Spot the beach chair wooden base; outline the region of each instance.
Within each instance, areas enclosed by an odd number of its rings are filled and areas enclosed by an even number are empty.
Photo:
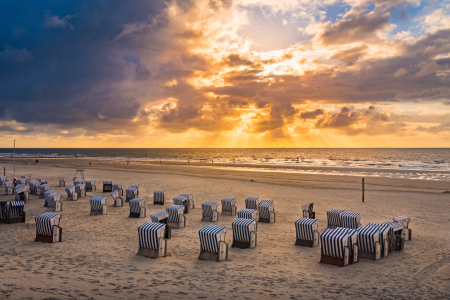
[[[354,244],[353,247],[353,254],[350,254],[350,258],[349,263],[350,264],[358,263],[359,261],[359,249],[358,245]]]
[[[107,207],[106,205],[102,205],[102,210],[91,210],[90,216],[91,215],[106,215],[107,213]]]
[[[123,205],[123,199],[121,197],[117,197],[115,200],[114,205],[116,207],[122,207]]]
[[[179,222],[172,222],[168,221],[167,225],[174,229],[186,228],[186,220],[184,215],[180,215],[182,216],[179,216]]]
[[[212,217],[208,216],[202,216],[202,217],[201,221],[212,222],[217,222],[219,219],[219,214],[218,216],[217,212],[213,212],[213,216]]]
[[[153,205],[164,205],[164,202],[156,202],[154,201]]]
[[[146,209],[145,207],[141,207],[140,209],[140,213],[131,213],[131,211],[129,217],[132,218],[145,218],[146,216]]]
[[[93,188],[86,188],[86,192],[96,192],[96,186],[91,187]]]
[[[271,211],[270,214],[270,218],[268,219],[259,217],[259,218],[258,222],[267,223],[275,223],[275,212]]]
[[[198,258],[199,260],[203,260],[216,261],[216,262],[226,260],[228,257],[228,246],[229,245],[222,241],[219,244],[219,253],[212,252],[206,251],[201,250],[200,254]]]
[[[36,232],[36,237],[35,241],[41,242],[52,243],[61,242],[62,240],[62,228],[56,225],[53,225],[53,236],[39,235]]]
[[[26,214],[24,210],[22,217],[21,215],[19,218],[13,218],[9,217],[7,220],[7,223],[11,224],[20,223],[25,223],[26,218]],[[5,219],[6,221],[6,218]]]
[[[232,210],[230,211],[226,211],[222,210],[222,215],[227,216],[235,216],[236,214],[237,209],[236,206],[232,206]]]
[[[58,212],[62,211],[62,203],[60,201],[56,201],[55,203],[55,207],[47,207],[47,212]]]
[[[335,265],[341,267],[347,266],[349,263],[349,256],[347,252],[347,257],[345,258],[339,258],[328,256],[326,256],[322,255],[321,258],[320,263]],[[348,251],[348,248],[347,249]]]
[[[248,249],[252,249],[256,247],[257,243],[257,233],[252,231],[250,234],[250,242],[239,241],[237,240],[233,240],[233,242],[231,246],[233,248]]]
[[[375,247],[375,253],[367,252],[363,251],[359,251],[359,259],[367,259],[376,261],[380,259],[381,259],[381,244],[378,242],[376,242]]]
[[[168,226],[166,223],[165,234],[165,239],[171,239],[171,226]]]
[[[310,247],[314,247],[314,241],[306,240],[297,239],[295,243],[296,246]]]
[[[77,193],[77,198],[82,198],[86,196],[86,191],[84,190],[79,193]]]
[[[0,224],[7,224],[8,223],[7,218],[0,218]]]
[[[165,257],[166,255],[167,243],[166,239],[160,238],[159,239],[159,249],[149,249],[140,247],[140,248],[137,254],[142,256],[155,259],[161,257]]]
[[[111,193],[113,191],[112,188],[112,183],[111,185],[109,184],[105,185],[103,185],[103,193],[107,193],[107,192]]]

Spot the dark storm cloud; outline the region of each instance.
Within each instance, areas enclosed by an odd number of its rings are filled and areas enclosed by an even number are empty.
[[[300,118],[305,119],[315,119],[319,116],[324,114],[326,112],[322,109],[317,109],[313,111],[307,111],[303,112],[300,114]]]

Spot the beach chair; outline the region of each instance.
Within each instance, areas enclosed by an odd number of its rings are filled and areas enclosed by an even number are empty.
[[[51,186],[50,184],[43,184],[39,185],[39,191],[40,189],[39,196],[40,198],[44,198],[44,196],[45,192],[50,190]]]
[[[31,179],[31,175],[29,174],[25,174],[20,176],[22,177],[20,178],[25,178],[26,179],[26,183],[23,184],[27,184]]]
[[[145,199],[138,198],[134,198],[129,201],[130,213],[129,217],[134,218],[145,218],[146,216]]]
[[[166,225],[162,223],[146,222],[138,228],[139,244],[139,250],[137,254],[146,257],[152,258],[165,257],[167,249],[167,240],[164,238]]]
[[[185,228],[186,224],[186,219],[184,215],[184,212],[185,206],[181,205],[174,205],[167,208],[166,207],[166,211],[169,213],[168,224],[171,228],[177,229],[181,228]]]
[[[232,225],[233,238],[233,242],[231,247],[235,247],[239,248],[244,249],[250,248],[251,249],[255,248],[257,244],[257,234],[256,230],[257,224],[256,220],[250,219],[239,218],[233,222]]]
[[[29,199],[28,186],[27,186],[23,184],[17,184],[14,190],[15,200],[18,201],[25,201],[25,202]]]
[[[75,191],[78,195],[77,194],[78,198],[82,198],[86,196],[86,185],[84,184],[76,184],[75,187]]]
[[[18,223],[25,223],[25,210],[24,212],[25,202],[23,201],[11,201],[7,204],[9,205],[8,214],[9,214],[8,218],[8,222],[9,224]]]
[[[188,214],[189,213],[191,208],[190,209],[189,201],[188,197],[180,195],[174,198],[173,197],[173,201],[174,205],[180,205],[184,206],[184,214]]]
[[[41,184],[46,184],[47,183],[45,178],[41,177],[42,178],[37,178],[37,179],[40,183]]]
[[[60,194],[55,192],[55,193],[45,195],[45,199],[47,210],[47,212],[58,212],[62,211],[61,195]]]
[[[81,184],[85,185],[86,183],[84,178],[79,178],[81,179],[75,179],[74,178],[73,183],[75,186]]]
[[[96,190],[96,181],[94,180],[86,180],[86,192],[95,192]]]
[[[259,197],[249,197],[245,199],[245,208],[249,209],[253,209],[257,210],[258,209],[259,201]]]
[[[165,191],[163,190],[155,190],[154,193],[153,204],[164,205],[165,197]]]
[[[389,224],[369,223],[368,226],[376,226],[378,229],[380,233],[381,253],[381,257],[387,257],[391,251],[390,251],[395,245],[393,230]]]
[[[16,180],[16,184],[25,185],[26,185],[28,181],[27,178],[17,178]]]
[[[102,195],[96,195],[89,199],[89,201],[91,210],[90,215],[105,215],[107,214],[106,197]]]
[[[219,216],[217,210],[217,202],[211,202],[209,201],[202,204],[202,220],[200,221],[216,222],[219,220]]]
[[[123,190],[122,183],[114,183],[112,187],[113,192],[114,191],[116,190],[118,191],[118,195],[121,196],[123,196]]]
[[[318,220],[316,219],[305,218],[301,218],[295,222],[296,234],[296,240],[295,245],[300,246],[311,247],[315,247],[319,245],[319,238],[320,234],[318,231]]]
[[[257,210],[255,209],[240,209],[242,210],[238,211],[238,218],[251,219],[258,221],[259,219],[259,215]]]
[[[275,221],[275,215],[274,202],[270,200],[261,200],[261,201],[258,206],[259,216],[259,222],[270,223],[274,223]]]
[[[5,181],[3,185],[4,185],[5,191],[4,195],[13,195],[13,181]]]
[[[382,223],[385,224],[389,225],[392,229],[393,233],[391,237],[391,243],[390,247],[389,252],[398,251],[403,251],[404,249],[404,244],[405,240],[403,230],[404,232],[404,226],[401,224],[396,222],[390,221],[386,222]]]
[[[126,189],[126,202],[130,201],[132,199],[137,198],[138,189],[134,188],[130,188],[130,187]]]
[[[412,234],[411,229],[409,229],[409,224],[410,218],[406,216],[402,216],[394,218],[393,219],[394,222],[402,224],[404,228],[403,231],[403,237],[405,241],[411,240]]]
[[[133,188],[137,190],[136,195],[139,196],[139,185],[130,185],[129,188]]]
[[[315,212],[313,211],[313,207],[314,203],[309,203],[301,206],[302,210],[303,219],[304,218],[315,219]]]
[[[189,207],[190,209],[194,209],[195,207],[194,198],[192,193],[184,193],[179,196],[184,196],[188,198]]]
[[[3,186],[6,181],[6,176],[0,176],[0,186]]]
[[[341,224],[343,228],[357,229],[357,228],[361,226],[361,214],[359,213],[347,212],[343,212],[345,213],[341,214]]]
[[[357,229],[358,235],[359,257],[361,259],[368,259],[377,261],[383,257],[388,255],[388,248],[389,244],[388,241],[384,241],[383,232],[381,232],[379,226],[375,225],[366,225]]]
[[[48,212],[39,215],[35,217],[36,227],[36,237],[35,241],[51,243],[61,242],[62,238],[62,228],[59,226],[60,224],[61,215],[58,213]]]
[[[228,245],[225,240],[226,240],[226,229],[225,227],[208,224],[203,228],[199,231],[200,245],[200,254],[198,259],[202,260],[221,261],[228,259]]]
[[[114,206],[117,207],[122,207],[123,205],[123,199],[120,197],[119,192],[118,190],[115,190],[110,194],[114,201]]]
[[[40,182],[37,180],[31,180],[27,183],[29,184],[30,193],[36,195],[40,195],[40,189],[39,191]]]
[[[78,200],[78,195],[75,191],[75,186],[73,185],[69,185],[69,186],[65,188],[65,190],[67,194],[67,199],[73,200],[74,201]]]
[[[111,192],[113,191],[112,182],[113,181],[103,181],[103,193],[107,192]]]
[[[8,223],[9,211],[8,201],[0,201],[0,224],[4,223],[4,224]]]
[[[155,214],[151,215],[151,222],[164,224],[166,225],[165,229],[165,233],[164,237],[167,239],[171,239],[171,228],[172,227],[168,226],[169,213],[164,211],[162,211]]]
[[[221,200],[222,208],[222,215],[233,216],[235,216],[237,211],[236,204],[235,206],[236,200],[235,198],[227,197]]]
[[[58,176],[59,183],[59,187],[65,187],[65,178],[64,176],[60,176],[59,178]]]
[[[331,229],[327,229],[320,235],[321,251],[321,258],[320,263],[335,265],[342,267],[347,266],[350,262],[350,250],[348,246],[349,244],[348,240],[349,236],[346,231],[342,231]]]
[[[359,254],[358,237],[358,233],[357,229],[352,229],[340,227],[336,227],[335,229],[332,229],[336,232],[343,232],[347,234],[348,236],[348,242],[347,247],[349,248],[350,252],[349,260],[349,264],[351,264],[359,262]]]
[[[43,195],[44,195],[45,201],[44,207],[47,207],[47,196],[54,193],[58,193],[57,192],[56,190],[47,190],[49,191],[45,191]]]
[[[328,211],[327,212],[327,228],[333,229],[337,227],[342,227],[342,217],[341,219],[342,214],[346,211],[339,209],[332,209]]]

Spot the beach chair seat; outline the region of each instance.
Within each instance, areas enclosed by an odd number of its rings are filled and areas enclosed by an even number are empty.
[[[213,202],[209,201],[202,204],[202,217],[201,221],[216,222],[219,220],[219,216],[217,210],[217,202]]]
[[[94,180],[86,180],[86,192],[95,192],[96,190],[96,181]]]
[[[0,224],[3,223],[8,223],[9,214],[9,210],[8,201],[0,201]]]
[[[84,184],[76,184],[75,187],[75,191],[77,194],[78,198],[82,198],[86,196],[86,185]]]
[[[78,195],[75,191],[75,186],[73,185],[69,185],[69,186],[65,188],[65,190],[67,194],[67,199],[74,201],[78,200]]]
[[[28,186],[23,184],[17,184],[14,190],[15,200],[18,201],[25,201],[25,202],[29,199]]]
[[[195,207],[194,198],[192,193],[184,193],[179,196],[184,196],[188,198],[189,207],[190,209],[194,209]]]
[[[168,224],[169,213],[165,211],[162,211],[155,214],[151,215],[151,222],[157,223],[166,224],[164,237],[167,239],[171,239],[171,228]]]
[[[127,188],[126,191],[126,202],[130,201],[132,199],[137,198],[137,196],[138,190],[135,188]]]
[[[35,217],[36,227],[36,237],[35,241],[51,243],[62,242],[62,228],[59,226],[60,224],[61,215],[58,213],[50,212],[46,212]]]
[[[173,197],[173,201],[174,205],[180,205],[184,206],[184,214],[188,214],[189,213],[191,209],[189,204],[189,200],[188,197],[180,195],[174,198]]]
[[[145,218],[146,216],[145,199],[138,198],[134,198],[129,201],[130,213],[129,217],[134,218]]]
[[[123,188],[122,183],[115,183],[112,185],[112,189],[113,191],[117,190],[118,191],[118,195],[121,196],[123,196]]]
[[[45,198],[44,193],[45,195],[45,192],[50,190],[51,186],[50,184],[42,184],[40,185],[39,186],[39,197],[41,198]]]
[[[103,181],[103,193],[110,192],[114,191],[113,190],[112,181]]]
[[[105,215],[107,214],[106,197],[103,195],[96,195],[92,197],[91,197],[89,201],[91,210],[90,215]]]
[[[403,233],[403,237],[405,241],[411,240],[412,236],[411,228],[410,230],[409,228],[409,224],[410,218],[406,216],[401,216],[399,217],[393,218],[393,220],[394,222],[402,224],[404,228]]]
[[[203,228],[199,231],[200,245],[200,254],[198,259],[202,260],[221,261],[228,259],[228,245],[226,242],[226,229],[225,227],[208,224]]]
[[[349,236],[346,231],[342,231],[331,229],[327,229],[320,235],[321,251],[321,258],[320,263],[335,265],[342,267],[347,266],[350,262],[350,250],[348,246],[348,242]]]
[[[152,258],[165,257],[167,250],[167,240],[164,238],[166,225],[162,223],[150,222],[146,222],[138,228],[139,244],[139,249],[137,254],[142,256]]]
[[[327,212],[327,228],[333,229],[337,227],[342,227],[342,214],[346,211],[339,209],[332,209],[328,211]]]
[[[254,249],[257,245],[257,222],[253,219],[249,219],[239,218],[233,222],[232,225],[233,238],[233,242],[231,247],[235,247],[243,249],[248,249],[246,248]]]
[[[34,179],[35,180],[31,180],[28,182],[30,193],[31,194],[38,195],[40,194],[39,185],[40,187],[40,182],[38,180]]]
[[[45,195],[45,206],[47,207],[47,211],[50,212],[58,212],[62,211],[61,195],[58,193],[55,192],[50,194]]]
[[[318,220],[316,219],[305,218],[303,217],[295,222],[296,234],[296,240],[295,245],[300,246],[311,247],[315,247],[319,245],[319,240],[320,234],[318,231]]]
[[[155,190],[154,193],[153,204],[164,205],[165,197],[165,191],[163,190]]]
[[[313,207],[314,203],[309,203],[301,206],[302,210],[303,219],[304,218],[316,219],[315,218],[315,212],[313,211]]]
[[[222,215],[233,216],[235,216],[237,211],[236,205],[236,199],[234,198],[228,197],[221,199],[222,209]]]
[[[271,200],[261,200],[259,204],[258,205],[259,218],[258,222],[270,223],[274,223],[275,221],[275,213],[274,202]]]
[[[184,215],[184,212],[185,206],[181,205],[174,205],[167,208],[166,207],[166,211],[169,213],[168,221],[168,225],[172,228],[177,229],[181,228],[185,228],[186,224],[186,219]]]
[[[119,194],[119,190],[115,190],[110,194],[114,201],[114,206],[117,207],[121,207],[123,206],[123,202],[124,202],[122,198],[121,198]]]
[[[65,178],[64,176],[60,176],[59,178],[58,176],[59,183],[59,187],[65,187]]]
[[[357,229],[357,228],[361,226],[361,215],[360,213],[356,213],[350,212],[345,211],[342,215],[341,213],[341,224],[343,228]]]
[[[259,197],[247,197],[245,200],[245,208],[249,209],[253,209],[257,210],[258,209],[259,201]]]

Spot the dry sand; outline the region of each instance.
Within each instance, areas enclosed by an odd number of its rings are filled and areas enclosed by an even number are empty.
[[[16,175],[31,173],[33,178],[46,177],[53,188],[61,193],[63,206],[61,225],[63,229],[63,242],[54,244],[34,242],[35,234],[34,217],[45,211],[44,200],[32,195],[26,206],[27,220],[25,224],[0,224],[0,299],[86,299],[165,299],[177,297],[189,299],[197,298],[218,299],[317,299],[321,298],[406,299],[450,299],[450,195],[442,192],[450,189],[449,181],[430,181],[383,178],[366,178],[366,203],[361,202],[361,178],[345,176],[252,172],[192,167],[171,164],[142,166],[118,164],[102,164],[96,160],[85,172],[87,179],[97,179],[98,191],[76,201],[66,201],[65,189],[57,187],[57,176],[65,176],[68,184],[75,174],[74,165],[87,162],[80,160],[41,161],[37,164],[21,160],[16,167]],[[413,241],[406,241],[404,252],[396,252],[378,262],[363,260],[357,264],[341,268],[320,263],[320,248],[295,247],[295,222],[301,215],[301,205],[313,201],[320,232],[326,229],[326,211],[331,208],[339,208],[362,213],[362,223],[390,221],[395,216],[410,215]],[[230,248],[228,262],[198,261],[199,247],[198,230],[209,223],[201,222],[201,203],[208,201],[220,202],[223,197],[236,197],[238,210],[244,207],[244,198],[254,196],[275,201],[276,224],[258,224],[258,248],[245,250]],[[172,231],[172,239],[168,240],[168,256],[154,260],[136,255],[138,248],[137,228],[150,219],[150,215],[172,205],[172,198],[184,192],[194,193],[196,208],[187,217],[187,228]],[[147,219],[128,219],[129,207],[112,207],[113,201],[107,193],[108,215],[90,216],[89,197],[94,194],[101,194],[103,180],[122,182],[125,188],[130,184],[140,184],[140,196],[146,199]],[[166,203],[164,207],[152,204],[154,189],[166,189]],[[231,223],[237,217],[221,216],[218,224],[227,227],[227,242],[231,246],[232,238]],[[0,162],[0,167],[6,167],[8,177],[12,176],[12,165],[8,162]],[[1,195],[2,201],[12,197]]]

